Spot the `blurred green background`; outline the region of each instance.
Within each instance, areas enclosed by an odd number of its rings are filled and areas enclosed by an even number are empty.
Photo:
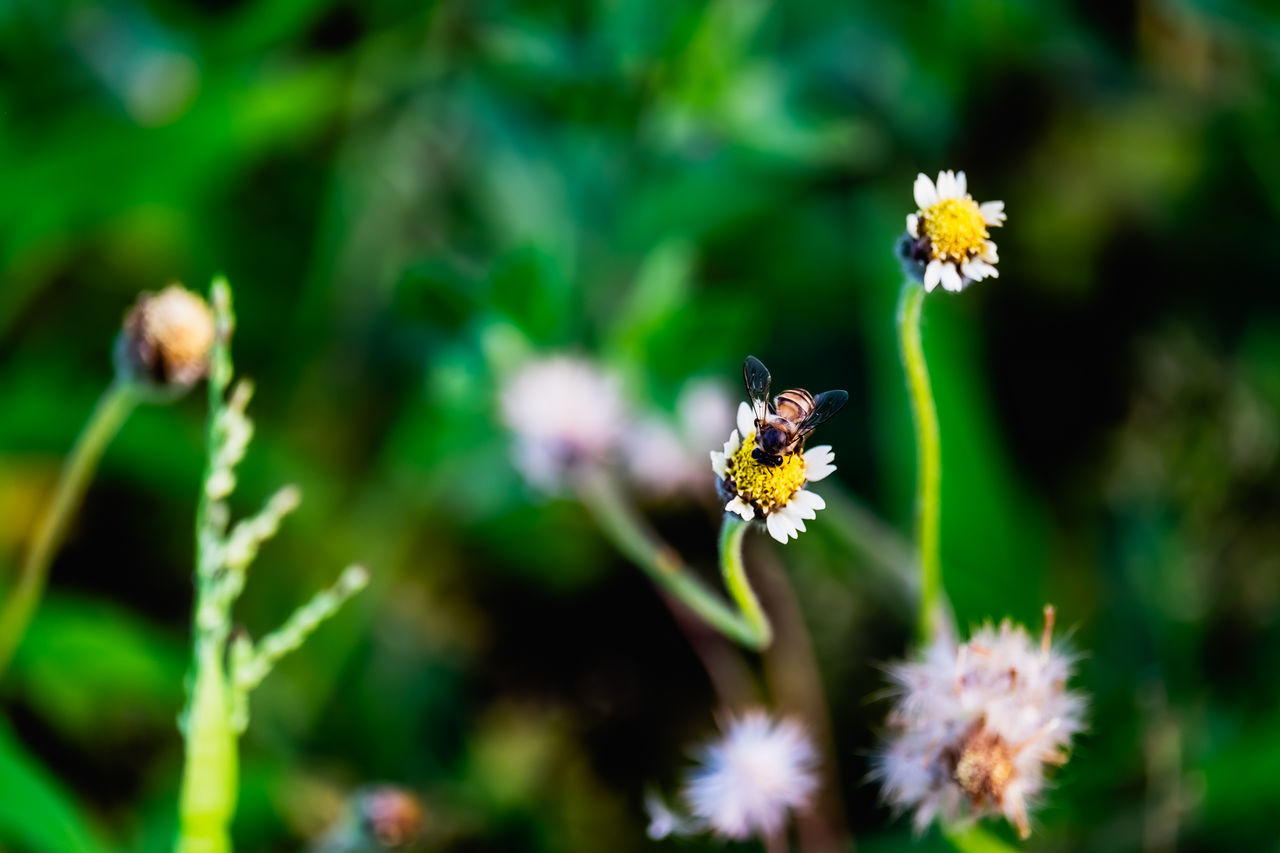
[[[1008,614],[1034,625],[1049,600],[1082,656],[1078,686],[1091,695],[1091,727],[1060,774],[1027,848],[1039,850],[1276,850],[1280,755],[1280,266],[1280,12],[1263,0],[694,3],[272,0],[6,1],[0,11],[0,576],[10,578],[68,447],[110,374],[110,342],[135,293],[178,279],[198,289],[224,271],[237,291],[236,363],[260,388],[251,411],[259,425],[236,500],[248,512],[282,481],[301,484],[305,503],[255,565],[238,617],[259,634],[356,558],[375,569],[375,584],[255,693],[236,836],[242,851],[298,850],[323,829],[350,790],[381,779],[418,791],[429,814],[424,849],[520,851],[702,850],[701,842],[648,842],[642,792],[676,786],[689,744],[714,730],[715,697],[695,655],[644,577],[614,552],[576,502],[533,493],[515,473],[495,402],[497,378],[522,349],[598,356],[622,376],[638,411],[669,414],[689,377],[715,378],[735,398],[744,354],[760,355],[782,384],[848,388],[853,403],[824,429],[841,471],[818,489],[836,503],[786,548],[754,536],[749,562],[786,566],[820,675],[779,698],[824,689],[834,741],[827,768],[839,779],[820,809],[868,852],[945,848],[935,831],[917,846],[863,780],[884,713],[882,665],[905,652],[913,616],[890,575],[873,567],[844,520],[860,504],[908,534],[915,463],[892,323],[900,277],[892,252],[918,171],[965,168],[974,197],[1006,201],[999,279],[927,300],[925,336],[943,422],[945,583],[962,623]],[[53,573],[50,592],[0,691],[0,848],[28,853],[168,850],[181,754],[175,724],[187,651],[193,514],[202,455],[203,400],[194,393],[175,406],[143,408],[114,442]],[[697,565],[713,564],[715,516],[695,494],[648,500],[645,513]]]

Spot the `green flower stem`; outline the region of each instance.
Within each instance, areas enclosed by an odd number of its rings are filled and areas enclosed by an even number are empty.
[[[185,721],[185,757],[179,806],[180,830],[174,853],[230,853],[232,847],[229,829],[235,808],[238,788],[237,734],[231,722],[231,697],[224,671],[221,644],[205,637],[201,639],[190,710]]]
[[[71,520],[78,509],[104,451],[140,400],[137,386],[118,377],[103,393],[68,456],[51,503],[41,519],[23,563],[16,583],[0,610],[0,674],[7,668],[30,623],[43,592],[52,560],[65,535]]]
[[[959,853],[1016,853],[1020,849],[1015,845],[1007,842],[993,834],[986,828],[974,825],[965,828],[957,827],[943,827],[943,834],[953,849]]]
[[[604,472],[594,471],[582,475],[578,483],[583,503],[606,535],[621,552],[640,568],[663,590],[679,601],[709,625],[730,639],[750,649],[759,650],[768,646],[772,638],[771,627],[746,577],[741,558],[741,544],[747,525],[738,518],[727,514],[721,536],[721,562],[726,585],[735,606],[731,606],[713,592],[685,567],[679,555],[655,535],[639,517],[612,479]]]
[[[941,464],[939,424],[921,339],[920,323],[926,288],[913,281],[907,281],[902,289],[897,322],[901,355],[905,371],[917,442],[916,539],[921,575],[921,590],[918,631],[921,642],[929,642],[936,630],[942,590],[940,547],[940,496]]]
[[[735,514],[727,512],[723,515],[719,546],[721,569],[726,588],[759,643],[758,648],[766,648],[772,642],[772,629],[768,618],[763,610],[746,574],[742,553],[742,543],[750,524]]]

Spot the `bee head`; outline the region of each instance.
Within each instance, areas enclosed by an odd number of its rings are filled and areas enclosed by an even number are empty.
[[[752,457],[761,464],[767,467],[776,467],[782,463],[782,457],[779,455],[772,455],[764,453],[759,447],[752,450]]]

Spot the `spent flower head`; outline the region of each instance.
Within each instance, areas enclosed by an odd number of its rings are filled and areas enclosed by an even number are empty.
[[[500,391],[501,418],[514,436],[513,462],[531,485],[547,491],[556,491],[580,467],[606,463],[614,454],[624,439],[627,425],[627,407],[618,381],[595,364],[583,358],[561,355],[531,361],[508,380]]]
[[[965,813],[977,817],[1003,814],[1025,839],[1030,833],[1028,810],[1045,788],[1047,766],[1064,764],[1073,736],[1083,728],[1084,699],[1066,688],[1073,659],[1051,646],[1053,610],[1046,606],[1044,633],[1037,643],[1024,627],[1005,620],[998,627],[988,624],[977,630],[966,643],[958,644],[948,636],[940,636],[914,660],[898,664],[891,669],[896,701],[888,721],[892,731],[879,754],[873,776],[880,782],[885,800],[898,811],[913,810],[915,830],[921,832],[936,818],[950,823]]]
[[[745,520],[762,519],[773,539],[784,543],[806,529],[803,521],[815,518],[818,510],[825,508],[824,498],[805,488],[807,483],[819,481],[835,471],[834,454],[830,446],[822,445],[786,455],[778,465],[769,465],[756,458],[756,417],[751,407],[743,401],[737,413],[737,428],[733,430],[721,451],[712,451],[710,456],[721,494],[726,499],[725,510],[736,513]]]
[[[907,235],[900,244],[899,252],[910,274],[922,282],[928,292],[940,284],[948,291],[959,292],[970,282],[998,276],[996,265],[998,257],[996,244],[990,239],[989,229],[1002,225],[1006,218],[1003,201],[992,201],[979,204],[967,193],[967,180],[964,172],[943,171],[939,173],[936,184],[924,174],[919,174],[914,185],[914,197],[919,209],[907,216]]]
[[[741,840],[753,837],[774,838],[784,831],[789,814],[806,809],[818,785],[818,754],[805,727],[794,720],[775,718],[758,709],[729,720],[720,737],[700,747],[695,754],[699,765],[691,771],[680,795],[688,817],[679,815],[653,795],[647,801],[651,819],[649,835],[656,838],[673,833],[685,834],[707,830],[724,838]]]
[[[178,284],[172,284],[158,293],[143,292],[125,317],[116,350],[117,367],[129,378],[159,387],[182,390],[190,387],[208,374],[210,357],[215,339],[214,316],[203,298]]]

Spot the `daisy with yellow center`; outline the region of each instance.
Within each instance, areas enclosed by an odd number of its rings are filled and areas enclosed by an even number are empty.
[[[990,237],[989,229],[1001,226],[1006,218],[1003,201],[977,203],[967,192],[965,172],[940,172],[936,184],[923,174],[919,174],[914,185],[914,197],[919,209],[907,217],[907,231],[912,241],[906,250],[909,260],[924,265],[922,281],[927,291],[932,291],[940,282],[947,291],[960,292],[969,282],[999,276],[995,265],[998,261],[997,247]]]
[[[805,488],[807,483],[821,480],[835,471],[833,449],[825,445],[789,454],[776,466],[766,466],[754,458],[756,423],[752,408],[745,402],[740,404],[737,416],[737,426],[724,446],[723,452],[711,451],[711,462],[726,500],[725,510],[736,514],[745,520],[763,519],[772,538],[784,543],[806,529],[803,521],[816,518],[816,511],[825,508],[825,500]]]

